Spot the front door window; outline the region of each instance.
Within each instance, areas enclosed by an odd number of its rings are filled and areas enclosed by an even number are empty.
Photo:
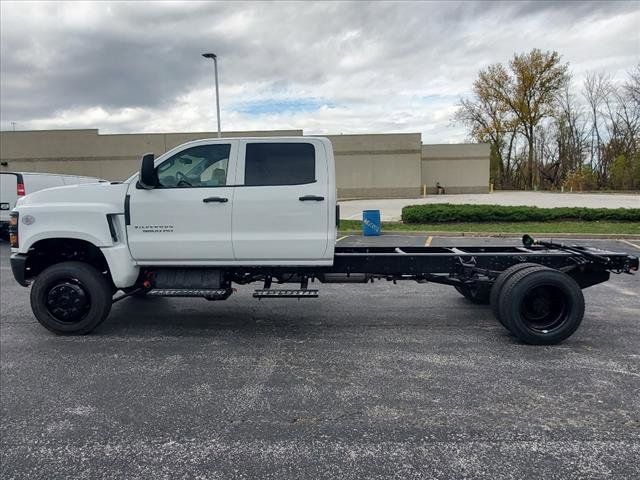
[[[226,185],[231,145],[227,144],[216,144],[214,145],[201,145],[189,148],[172,156],[157,167],[157,171],[160,188],[218,187]]]

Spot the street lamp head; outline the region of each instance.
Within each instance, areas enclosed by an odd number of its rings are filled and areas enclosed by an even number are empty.
[[[205,53],[201,55],[206,58],[215,59],[217,58],[216,54],[212,53]]]

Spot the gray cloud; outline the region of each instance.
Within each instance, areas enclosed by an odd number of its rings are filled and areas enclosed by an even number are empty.
[[[458,96],[467,93],[478,69],[490,63],[507,60],[516,52],[537,48],[558,50],[577,72],[599,69],[620,77],[639,60],[637,25],[640,20],[637,2],[596,2],[432,3],[427,2],[225,3],[45,3],[41,4],[1,2],[0,119],[3,130],[14,120],[21,128],[92,127],[107,131],[194,129],[211,127],[211,66],[199,53],[214,50],[220,57],[224,125],[235,128],[302,128],[313,131],[422,131],[446,141],[461,137],[461,131],[449,126],[448,119]],[[272,99],[294,106],[286,111],[264,111]],[[318,105],[316,110],[306,108],[296,111],[295,103]],[[254,112],[245,106],[258,101],[262,107]]]

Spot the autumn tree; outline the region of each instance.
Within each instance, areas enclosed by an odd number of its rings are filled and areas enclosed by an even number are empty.
[[[466,125],[473,140],[482,143],[489,143],[491,148],[491,176],[493,182],[504,187],[511,177],[513,146],[516,134],[516,125],[506,106],[492,96],[486,86],[479,79],[474,82],[473,89],[474,99],[461,99],[459,108],[454,116],[454,121]]]
[[[542,52],[536,49],[527,54],[515,55],[508,65],[493,64],[480,71],[473,85],[472,96],[461,99],[453,120],[466,126],[472,140],[491,144],[491,179],[500,188],[531,188],[535,185],[545,188],[593,189],[597,188],[640,189],[640,63],[630,70],[626,79],[614,79],[605,72],[588,73],[577,95],[573,92],[567,67],[556,52]]]
[[[526,187],[533,188],[534,182],[534,148],[536,128],[544,118],[552,116],[556,110],[556,101],[559,93],[568,81],[567,65],[561,63],[561,56],[556,52],[543,52],[537,48],[528,53],[514,55],[508,66],[499,63],[491,65],[480,71],[477,79],[474,83],[474,99],[470,102],[473,106],[484,109],[489,105],[495,111],[501,112],[502,118],[499,125],[495,125],[494,134],[498,134],[498,129],[505,124],[510,127],[501,132],[519,132],[525,137],[528,145],[526,175]],[[470,112],[462,100],[461,105],[462,111]],[[486,118],[492,118],[490,110],[484,110]]]
[[[516,54],[510,62],[508,70],[500,64],[480,73],[480,78],[485,77],[485,81],[494,97],[504,103],[519,122],[523,134],[528,141],[527,182],[528,188],[533,188],[535,131],[541,120],[551,116],[555,113],[557,95],[568,80],[568,65],[560,63],[560,55],[556,52],[543,52],[538,49],[534,49],[530,52],[525,54]]]

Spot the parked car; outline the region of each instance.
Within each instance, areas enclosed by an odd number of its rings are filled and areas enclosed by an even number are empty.
[[[80,176],[30,172],[0,172],[0,230],[3,236],[5,236],[9,221],[9,215],[16,205],[17,199],[34,192],[49,188],[70,185],[90,183],[94,183],[102,181],[107,181],[97,178]]]

